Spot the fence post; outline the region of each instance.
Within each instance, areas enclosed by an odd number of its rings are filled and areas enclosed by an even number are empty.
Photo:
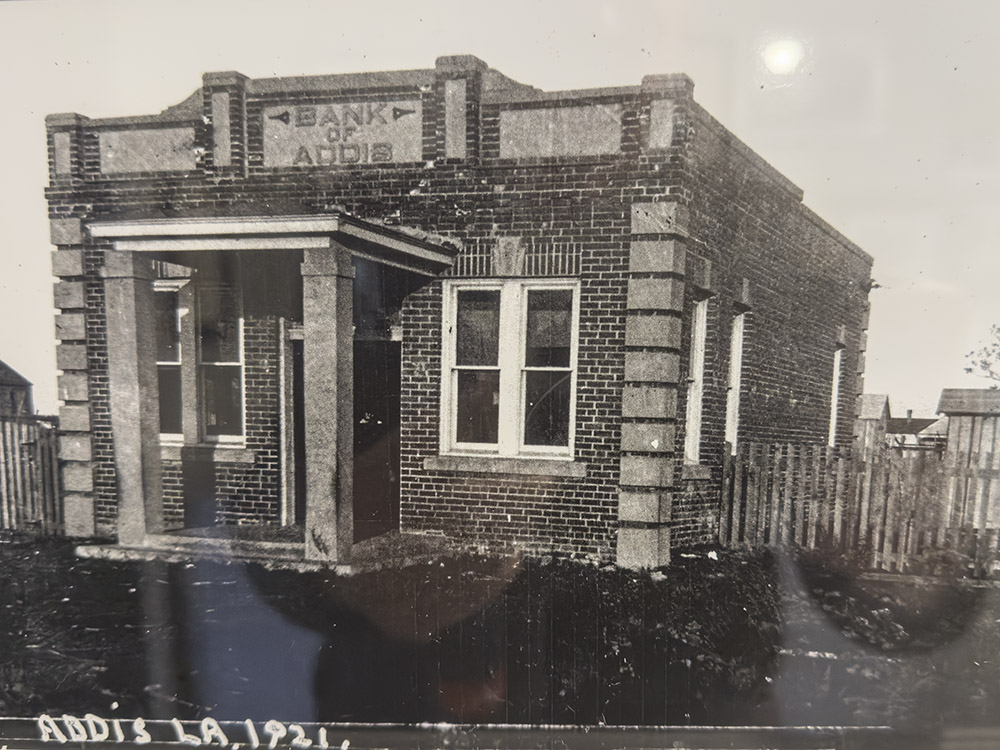
[[[798,546],[802,547],[806,546],[807,532],[807,526],[809,518],[807,511],[809,487],[809,476],[810,462],[813,450],[812,446],[802,445],[800,454],[799,489],[795,507],[798,515],[795,521],[795,539]]]
[[[847,495],[845,484],[845,456],[841,454],[836,457],[836,481],[834,499],[832,540],[835,548],[839,547],[841,543],[843,530],[842,528],[844,511],[844,502]]]
[[[9,457],[13,488],[13,509],[14,529],[20,529],[24,527],[24,494],[21,449],[19,438],[17,421],[8,421],[7,425],[9,437],[10,456]]]
[[[769,514],[768,504],[769,492],[769,484],[771,465],[771,453],[769,444],[762,444],[759,460],[759,469],[757,511],[757,529],[755,537],[755,545],[759,547],[766,544],[767,521]]]
[[[876,473],[874,479],[875,488],[871,500],[869,522],[872,547],[871,566],[877,570],[882,569],[882,545],[884,529],[886,504],[888,462],[884,460],[887,454],[882,454],[876,458]]]
[[[44,510],[43,497],[41,491],[42,487],[40,479],[41,467],[38,441],[40,429],[36,423],[32,425],[26,425],[25,433],[30,438],[27,442],[29,448],[27,452],[30,477],[30,491],[32,500],[31,504],[33,516],[33,521],[37,523],[42,534],[48,532],[47,518]]]
[[[828,447],[813,446],[810,465],[810,494],[808,514],[807,547],[813,550],[817,545],[817,538],[823,515],[823,501],[821,489],[821,476]]]
[[[6,435],[6,420],[0,419],[0,529],[13,529],[13,518],[10,486],[9,486],[7,469],[9,461],[9,452]]]
[[[890,487],[890,492],[887,501],[887,526],[884,547],[888,565],[892,570],[901,571],[906,532],[903,522],[905,515],[905,503],[912,489],[909,479],[912,462],[912,456],[903,455],[895,463],[895,480]]]
[[[51,474],[50,481],[51,496],[53,511],[53,516],[56,522],[56,532],[61,535],[65,533],[65,521],[60,480],[58,443],[59,439],[59,431],[57,426],[53,426],[48,432],[49,438],[49,465]]]
[[[871,512],[872,496],[875,474],[875,455],[868,456],[864,464],[864,475],[861,483],[858,519],[858,530],[855,542],[857,546],[861,547],[870,543],[870,530],[869,517]]]
[[[753,444],[749,453],[749,471],[747,481],[744,532],[744,546],[749,549],[756,543],[759,508],[759,497],[760,467],[759,456],[762,446],[758,444]]]
[[[733,464],[733,457],[730,452],[730,445],[727,441],[724,450],[722,476],[720,504],[720,514],[719,537],[720,544],[725,547],[730,547],[729,541],[732,500],[731,496],[733,484],[732,478]]]
[[[785,455],[786,459],[785,466],[784,487],[781,512],[781,519],[779,529],[779,542],[783,545],[788,544],[789,540],[793,539],[792,528],[793,519],[792,508],[793,489],[796,451],[794,444],[788,443],[785,447]]]
[[[770,473],[770,524],[767,542],[772,545],[779,544],[779,538],[780,518],[779,507],[782,464],[783,458],[782,445],[776,444],[772,460],[772,469]]]
[[[734,458],[732,512],[731,535],[731,546],[735,548],[739,545],[744,537],[745,529],[745,497],[746,469],[746,458],[749,446],[744,445]]]

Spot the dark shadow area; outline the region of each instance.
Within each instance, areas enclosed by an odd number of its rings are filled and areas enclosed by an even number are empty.
[[[956,589],[935,601],[810,568],[815,562],[742,551],[702,550],[681,554],[664,573],[638,573],[566,560],[441,554],[432,560],[350,575],[267,569],[257,564],[130,562],[75,558],[70,544],[17,541],[0,544],[4,576],[0,596],[0,714],[32,716],[42,712],[128,716],[342,722],[480,722],[541,725],[885,725],[929,730],[944,724],[987,725],[1000,707],[998,666],[1000,605],[993,589],[974,595]]]
[[[354,345],[354,541],[358,542],[398,528],[400,499],[400,378],[401,348],[398,341],[356,341]]]

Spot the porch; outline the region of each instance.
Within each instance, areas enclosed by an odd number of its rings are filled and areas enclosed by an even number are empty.
[[[371,572],[426,563],[460,551],[443,538],[389,531],[352,544],[347,560],[329,561],[306,558],[304,536],[292,533],[292,538],[287,537],[287,527],[259,526],[220,526],[213,529],[194,529],[148,535],[146,543],[140,546],[117,544],[89,544],[76,546],[76,555],[83,558],[127,561],[158,561],[170,563],[186,563],[198,561],[215,561],[229,563],[260,563],[271,569],[289,569],[301,572],[327,570],[343,573]]]
[[[431,281],[451,265],[458,246],[442,238],[335,214],[319,216],[161,219],[102,222],[88,226],[92,238],[114,244],[105,256],[111,420],[118,488],[117,547],[140,553],[223,555],[308,564],[341,565],[372,554],[364,541],[387,534],[399,537],[399,472],[400,310],[407,294]]]

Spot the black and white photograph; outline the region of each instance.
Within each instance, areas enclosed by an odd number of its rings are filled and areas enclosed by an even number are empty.
[[[1000,201],[1000,6],[993,3],[602,0],[535,2],[9,0],[0,10],[0,612],[0,748],[80,747],[587,750],[643,748],[1000,748],[1000,263],[994,223]]]

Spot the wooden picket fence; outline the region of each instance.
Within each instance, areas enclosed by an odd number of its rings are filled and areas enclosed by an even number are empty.
[[[28,417],[0,417],[0,531],[27,531],[48,535],[56,535],[62,532],[63,522],[58,459],[58,431],[54,419]]]
[[[719,541],[730,547],[793,546],[809,549],[825,548],[852,554],[870,569],[900,572],[935,572],[948,564],[968,567],[968,574],[981,578],[992,572],[1000,558],[1000,467],[994,468],[993,457],[955,453],[879,451],[862,459],[825,446],[786,444],[748,444],[724,462]]]

